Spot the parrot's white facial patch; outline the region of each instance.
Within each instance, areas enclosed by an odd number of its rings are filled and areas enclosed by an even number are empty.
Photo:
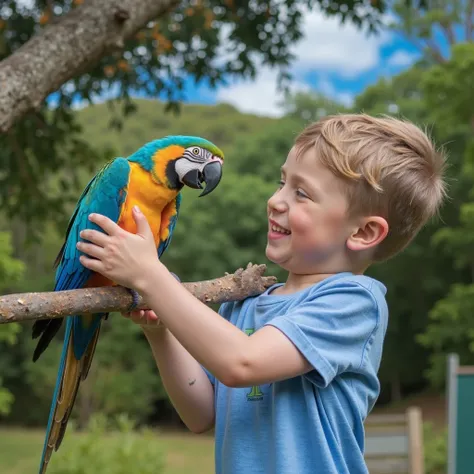
[[[181,158],[177,159],[174,166],[175,172],[180,183],[194,189],[203,189],[203,183],[207,183],[200,197],[208,194],[214,190],[220,182],[222,175],[222,168],[223,160],[205,148],[195,146],[185,149]]]
[[[183,158],[185,158],[193,162],[200,163],[204,162],[208,162],[208,160],[212,158],[212,154],[209,150],[202,148],[198,146],[193,146],[185,149],[183,154]]]
[[[180,181],[182,182],[183,177],[189,172],[193,170],[197,170],[202,173],[204,167],[209,163],[207,160],[202,162],[197,162],[191,161],[186,158],[181,158],[176,161],[175,170],[178,176]]]

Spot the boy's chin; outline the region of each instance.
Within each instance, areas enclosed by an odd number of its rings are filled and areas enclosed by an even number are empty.
[[[277,265],[286,270],[285,265],[284,266],[285,259],[280,256],[276,255],[275,249],[272,248],[267,244],[265,251],[266,258],[271,262]]]
[[[271,248],[269,244],[267,242],[267,245],[265,249],[265,254],[266,258],[272,262],[273,263],[277,263],[274,259],[273,253]]]

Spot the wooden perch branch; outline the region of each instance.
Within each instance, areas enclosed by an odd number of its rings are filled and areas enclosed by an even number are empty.
[[[132,298],[129,292],[123,287],[104,287],[98,288],[71,290],[56,292],[48,292],[13,294],[0,297],[0,324],[42,319],[58,318],[76,314],[104,312],[126,311],[132,303]],[[212,280],[188,283],[183,283],[186,289],[201,301],[207,304],[218,304],[228,301],[235,301],[260,294],[277,281],[274,276],[263,276],[266,269],[266,265],[253,265],[249,263],[246,269],[239,269],[234,273]],[[139,307],[146,308],[146,301],[140,300]]]
[[[111,51],[123,49],[125,42],[150,21],[158,18],[175,7],[179,0],[89,0],[58,19],[55,23],[49,25],[23,45],[11,55],[0,62],[0,132],[7,132],[14,123],[31,110],[37,109],[47,96],[69,80],[88,70]]]

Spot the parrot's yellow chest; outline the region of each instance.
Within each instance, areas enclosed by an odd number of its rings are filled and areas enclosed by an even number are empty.
[[[120,227],[132,233],[136,233],[136,225],[132,213],[133,206],[138,205],[143,214],[146,216],[152,230],[157,247],[160,242],[168,237],[168,225],[171,217],[176,213],[176,209],[174,201],[178,192],[167,187],[159,184],[154,181],[150,173],[144,170],[136,163],[130,163],[131,168],[127,194],[118,223]]]

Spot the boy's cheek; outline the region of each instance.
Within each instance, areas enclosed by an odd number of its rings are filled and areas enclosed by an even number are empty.
[[[309,234],[315,231],[315,225],[321,224],[316,220],[308,215],[302,214],[294,216],[290,216],[289,220],[289,224],[292,234],[300,234],[302,235]]]

